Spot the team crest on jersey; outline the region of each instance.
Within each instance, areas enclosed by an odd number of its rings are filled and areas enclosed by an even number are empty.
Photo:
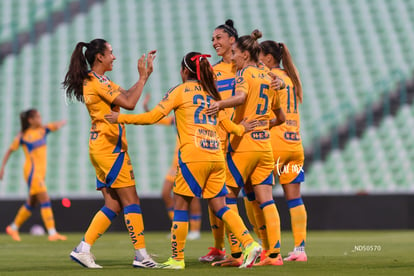
[[[237,84],[241,83],[245,80],[244,79],[243,77],[238,77],[236,83],[237,81]]]

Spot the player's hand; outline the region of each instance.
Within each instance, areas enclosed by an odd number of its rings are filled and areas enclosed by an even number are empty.
[[[148,106],[148,105],[150,98],[150,94],[146,94],[146,95],[143,102],[143,107],[145,111],[145,112],[149,112],[150,110]]]
[[[246,133],[251,131],[259,125],[259,121],[257,120],[255,120],[247,121],[247,118],[245,118],[239,123],[244,126],[245,130],[245,134]]]
[[[105,113],[104,118],[111,123],[117,123],[118,118],[119,114],[118,112],[111,111],[111,113],[110,114],[106,114]]]
[[[207,112],[205,112],[207,116],[214,115],[218,113],[220,109],[220,102],[214,102],[212,103],[211,103],[209,107],[206,111]]]
[[[153,60],[155,59],[156,55],[155,56],[156,50],[153,50],[149,52],[147,57],[147,59],[145,54],[144,53],[138,61],[138,71],[141,79],[147,80],[152,72],[153,72]]]
[[[285,88],[285,84],[282,79],[281,79],[272,72],[268,72],[268,74],[272,79],[271,84],[271,88],[275,90],[279,90]]]

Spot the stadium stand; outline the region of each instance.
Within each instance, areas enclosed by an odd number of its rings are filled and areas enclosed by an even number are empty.
[[[412,47],[414,40],[414,5],[412,0],[356,0],[334,1],[329,0],[259,1],[240,0],[220,1],[173,1],[163,0],[141,1],[130,0],[120,1],[39,0],[27,2],[22,0],[0,0],[1,27],[0,46],[13,42],[16,36],[27,32],[36,39],[23,44],[19,53],[6,55],[0,62],[0,73],[8,94],[0,103],[2,111],[0,139],[3,154],[19,128],[19,111],[32,106],[40,108],[45,121],[68,118],[68,125],[58,133],[49,136],[49,157],[47,182],[51,196],[69,195],[84,197],[99,196],[94,191],[94,173],[89,161],[87,145],[89,126],[88,114],[80,103],[67,102],[60,85],[76,42],[102,37],[112,44],[117,60],[109,77],[124,87],[129,87],[137,79],[136,62],[140,54],[154,48],[158,50],[155,70],[145,90],[152,94],[151,105],[155,105],[170,87],[180,82],[179,63],[183,55],[192,49],[213,54],[212,60],[217,60],[210,40],[213,29],[228,18],[232,18],[240,34],[249,34],[255,27],[264,32],[264,38],[286,42],[301,74],[304,89],[304,103],[301,107],[302,133],[305,149],[312,149],[322,137],[328,137],[331,144],[336,142],[334,132],[339,126],[348,124],[349,118],[371,108],[413,76],[414,54]],[[316,154],[307,168],[306,184],[303,188],[303,193],[365,193],[414,192],[413,173],[408,169],[414,165],[414,147],[409,133],[414,122],[414,108],[408,104],[398,110],[395,116],[391,114],[377,125],[367,125],[360,137],[353,137],[352,132],[343,148],[333,147],[324,159]],[[128,127],[128,138],[140,194],[148,197],[158,196],[164,175],[168,168],[175,142],[174,129],[160,126]],[[21,172],[22,154],[13,157],[8,164],[5,185],[0,185],[0,197],[20,197],[26,193]],[[49,20],[57,12],[65,12],[70,19],[59,23],[51,32],[40,32],[31,27],[36,23]],[[67,13],[66,8],[71,3],[82,5],[92,3],[88,12]],[[134,112],[142,112],[140,105]]]

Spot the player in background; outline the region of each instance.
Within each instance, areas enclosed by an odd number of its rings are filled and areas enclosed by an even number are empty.
[[[171,221],[173,220],[174,210],[174,202],[172,192],[175,179],[177,173],[178,161],[179,140],[177,136],[177,138],[174,153],[171,165],[169,170],[165,177],[162,190],[162,197],[164,202],[167,209],[168,215]],[[194,198],[190,205],[190,216],[189,218],[190,230],[187,237],[187,240],[195,240],[200,238],[201,220],[202,216],[201,211],[201,204],[199,198]],[[175,118],[173,115],[162,118],[157,124],[164,125],[168,126],[175,125]],[[150,98],[150,94],[147,94],[143,102],[143,107],[146,112],[150,111],[148,104]]]
[[[19,234],[19,229],[23,224],[31,215],[36,205],[40,204],[41,217],[49,235],[48,239],[51,241],[66,240],[66,237],[58,233],[55,228],[55,222],[50,200],[45,183],[47,160],[47,152],[46,139],[48,134],[59,129],[66,124],[66,121],[59,121],[43,125],[41,115],[36,109],[30,109],[20,113],[21,126],[21,130],[15,138],[4,156],[0,171],[0,180],[3,180],[5,166],[11,154],[17,150],[21,145],[25,155],[25,162],[23,170],[24,177],[29,189],[29,196],[26,202],[20,208],[14,220],[6,229],[6,233],[11,236],[14,241],[21,241]]]
[[[109,124],[102,116],[112,110],[118,111],[122,108],[133,110],[142,93],[143,88],[153,70],[153,60],[155,56],[155,51],[150,51],[145,62],[145,54],[138,61],[139,80],[127,91],[107,78],[104,73],[112,70],[115,57],[112,51],[112,46],[103,39],[95,39],[88,43],[79,42],[72,55],[68,71],[63,82],[68,98],[74,98],[85,104],[91,119],[91,126],[89,142],[89,155],[96,172],[96,188],[101,191],[104,198],[105,204],[96,214],[92,220],[81,242],[73,250],[69,255],[73,260],[88,268],[103,268],[95,262],[94,257],[90,251],[91,247],[100,236],[105,232],[119,212],[123,209],[125,222],[135,251],[135,256],[133,262],[133,267],[153,268],[157,265],[149,255],[146,250],[144,235],[144,227],[139,198],[136,191],[135,181],[132,164],[127,151],[128,149],[124,124]],[[84,54],[82,48],[87,48]],[[91,70],[88,70],[88,63]]]
[[[286,85],[285,88],[277,91],[280,99],[282,109],[286,116],[286,122],[280,126],[276,126],[271,129],[271,137],[275,166],[274,175],[282,186],[287,203],[289,208],[291,220],[291,224],[294,240],[294,250],[283,260],[290,261],[307,261],[307,256],[305,250],[307,219],[307,213],[301,197],[300,189],[300,185],[304,180],[304,173],[303,169],[304,159],[304,152],[300,132],[300,114],[298,106],[303,100],[302,86],[299,74],[294,64],[287,46],[283,43],[278,43],[274,41],[265,41],[260,43],[261,51],[259,59],[271,70],[271,72],[283,80]]]
[[[280,218],[272,194],[274,160],[270,139],[269,127],[282,124],[286,119],[281,109],[278,96],[274,90],[270,88],[272,78],[268,76],[266,68],[258,66],[259,60],[260,47],[257,41],[263,34],[256,29],[251,35],[240,37],[232,47],[232,57],[238,70],[235,88],[235,95],[225,100],[214,102],[207,111],[206,115],[211,115],[225,108],[236,107],[233,121],[237,124],[244,118],[259,120],[259,127],[252,132],[239,137],[232,135],[230,139],[227,155],[227,165],[228,169],[226,183],[230,191],[229,196],[236,198],[241,188],[253,189],[256,201],[260,204],[261,211],[255,212],[255,219],[259,229],[266,229],[267,240],[262,240],[263,249],[267,250],[266,257],[257,265],[282,265],[283,261],[280,254]],[[276,116],[269,124],[271,110]]]
[[[169,90],[162,100],[152,111],[137,115],[121,115],[113,112],[105,117],[112,122],[121,122],[135,124],[153,124],[169,114],[172,109],[175,113],[177,130],[180,141],[179,158],[179,168],[174,187],[174,218],[171,230],[172,255],[166,263],[160,265],[164,268],[177,269],[185,269],[184,250],[188,228],[188,209],[193,197],[201,197],[206,198],[211,209],[215,212],[216,216],[223,220],[226,225],[243,245],[244,249],[244,259],[241,267],[251,267],[261,252],[261,246],[253,240],[239,215],[225,205],[225,197],[227,190],[225,183],[225,169],[224,158],[217,131],[219,125],[240,135],[253,128],[257,122],[252,125],[244,120],[239,120],[243,125],[236,126],[223,114],[209,116],[205,114],[206,108],[214,102],[221,99],[216,86],[214,73],[207,59],[208,55],[203,55],[192,51],[184,57],[181,64],[181,75],[183,83]]]

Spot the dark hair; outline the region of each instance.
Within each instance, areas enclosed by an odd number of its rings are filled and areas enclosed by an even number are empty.
[[[228,18],[225,22],[225,24],[220,25],[215,29],[221,29],[225,32],[231,37],[234,37],[237,41],[238,37],[238,33],[236,29],[234,28],[234,24],[233,20],[229,19]]]
[[[34,115],[38,112],[37,109],[30,108],[32,109],[29,109],[20,113],[21,128],[21,132],[24,133],[30,126],[29,119],[34,117]]]
[[[214,73],[213,69],[206,57],[206,55],[202,55],[198,52],[191,52],[186,54],[183,59],[181,63],[182,69],[187,68],[189,72],[189,79],[198,79],[200,82],[204,90],[205,90],[212,96],[214,100],[218,101],[222,99],[218,92],[216,84],[216,77]],[[197,62],[199,64],[197,67]]]
[[[260,46],[256,39],[262,38],[262,34],[259,30],[255,29],[251,34],[252,35],[246,35],[241,37],[237,39],[236,44],[237,48],[239,48],[242,52],[247,51],[250,53],[250,59],[257,63],[259,60]]]
[[[63,87],[66,91],[66,96],[69,98],[76,98],[79,102],[84,102],[83,93],[83,83],[85,79],[89,80],[88,69],[87,61],[90,67],[92,67],[95,61],[96,57],[98,53],[103,55],[107,47],[106,45],[107,41],[103,39],[95,39],[87,43],[83,42],[79,42],[76,46],[72,54],[68,71],[63,82],[62,83]],[[83,47],[87,47],[84,55],[83,53]]]
[[[280,66],[281,61],[287,74],[292,81],[295,87],[295,91],[296,95],[302,104],[303,97],[302,84],[300,79],[298,70],[294,64],[291,56],[289,51],[287,47],[284,43],[276,43],[278,42],[268,40],[260,43],[260,47],[263,54],[265,55],[269,54],[273,56],[278,66]]]

